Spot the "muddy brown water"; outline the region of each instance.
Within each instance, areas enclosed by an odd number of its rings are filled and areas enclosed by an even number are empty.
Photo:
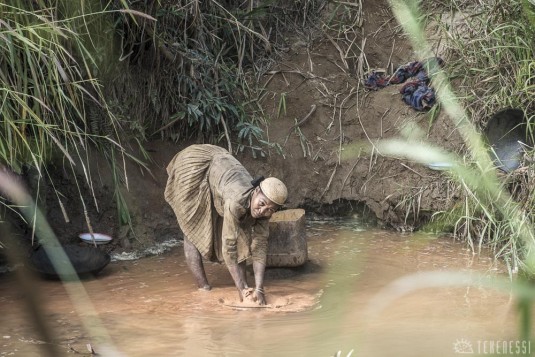
[[[114,261],[95,279],[84,281],[84,285],[93,305],[116,348],[123,356],[334,356],[339,350],[344,357],[352,351],[352,356],[458,356],[461,349],[471,347],[474,352],[490,351],[491,344],[518,339],[514,300],[506,293],[487,288],[471,286],[423,288],[397,298],[377,312],[373,308],[380,291],[397,279],[411,273],[429,271],[453,271],[490,276],[505,275],[504,269],[486,254],[475,255],[463,244],[452,240],[424,234],[402,234],[367,228],[357,221],[339,222],[311,222],[307,224],[309,260],[305,267],[294,269],[269,269],[266,276],[267,308],[251,308],[240,306],[229,275],[224,265],[207,264],[208,277],[213,286],[212,292],[197,291],[185,263],[181,247],[176,247],[162,254],[131,261]],[[13,273],[0,275],[0,356],[43,356],[43,346],[26,311]],[[55,335],[54,344],[67,355],[87,354],[86,344],[91,343],[97,353],[99,348],[83,327],[64,287],[58,281],[36,280],[35,284],[49,324]]]

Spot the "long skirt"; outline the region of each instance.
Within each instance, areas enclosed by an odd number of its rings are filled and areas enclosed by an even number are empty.
[[[213,157],[223,154],[230,154],[225,149],[212,145],[192,145],[181,151],[174,157],[167,167],[168,179],[165,191],[165,199],[171,206],[177,218],[180,227],[185,235],[199,251],[205,259],[221,261],[221,254],[220,239],[222,222],[213,205],[208,177]]]

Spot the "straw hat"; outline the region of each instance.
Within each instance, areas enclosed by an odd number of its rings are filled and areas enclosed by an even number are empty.
[[[278,205],[281,206],[285,203],[288,194],[287,189],[284,183],[278,179],[273,177],[269,177],[265,179],[260,183],[260,188],[262,192],[269,200]]]

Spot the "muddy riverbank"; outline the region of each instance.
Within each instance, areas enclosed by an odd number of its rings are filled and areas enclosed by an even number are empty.
[[[373,142],[380,139],[398,137],[407,123],[413,123],[421,129],[429,141],[451,151],[462,152],[464,144],[450,119],[441,111],[431,121],[429,113],[416,111],[402,101],[399,91],[402,84],[392,85],[377,91],[364,90],[362,73],[354,71],[358,63],[344,63],[327,30],[322,29],[305,41],[296,34],[291,39],[292,44],[260,79],[260,83],[265,89],[260,102],[265,121],[260,124],[264,132],[263,156],[246,148],[235,155],[253,175],[275,176],[281,178],[289,188],[288,208],[304,207],[309,215],[331,216],[366,215],[383,227],[400,231],[412,231],[423,226],[434,212],[446,210],[454,206],[458,199],[460,188],[443,173],[409,161],[386,157],[377,152],[343,156],[348,145]],[[167,178],[165,168],[173,156],[187,145],[204,141],[200,138],[178,143],[156,140],[145,142],[145,154],[132,150],[147,163],[148,171],[128,161],[122,190],[132,225],[119,224],[118,216],[124,215],[115,198],[114,181],[108,163],[97,153],[92,153],[89,173],[93,179],[93,187],[75,186],[72,172],[67,172],[59,162],[48,169],[56,181],[55,187],[46,187],[46,212],[52,226],[62,241],[76,241],[79,233],[87,231],[89,221],[94,231],[109,234],[116,238],[114,245],[127,250],[182,236],[174,216],[162,197]],[[419,59],[397,26],[387,1],[365,1],[363,5],[362,29],[354,32],[354,42],[363,44],[361,63],[365,60],[366,68],[394,67]],[[78,182],[84,182],[85,172],[78,166]],[[223,138],[219,145],[228,147]],[[279,105],[284,100],[284,111]]]

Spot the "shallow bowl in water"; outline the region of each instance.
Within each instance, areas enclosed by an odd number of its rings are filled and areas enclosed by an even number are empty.
[[[63,249],[78,276],[96,275],[111,261],[110,256],[105,252],[95,247],[72,245],[64,245]],[[41,246],[32,253],[29,258],[30,268],[46,277],[53,278],[57,278],[60,276],[56,271],[44,247]],[[58,246],[49,248],[56,252],[62,248]]]

